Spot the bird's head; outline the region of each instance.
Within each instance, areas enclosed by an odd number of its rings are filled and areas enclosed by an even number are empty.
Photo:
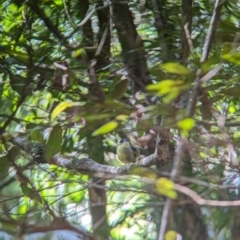
[[[122,138],[121,140],[120,138],[119,145],[125,142],[129,142],[129,139],[127,138]]]

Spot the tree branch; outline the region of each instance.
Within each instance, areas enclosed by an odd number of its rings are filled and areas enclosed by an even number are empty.
[[[216,207],[233,207],[240,206],[240,200],[228,201],[209,200],[204,199],[194,191],[186,187],[181,185],[175,184],[175,190],[176,190],[188,196],[189,197],[199,205],[202,205]]]
[[[24,151],[32,156],[33,160],[38,163],[48,163],[52,164],[72,170],[76,171],[80,173],[87,174],[98,177],[112,177],[118,175],[127,175],[134,174],[138,175],[137,171],[132,171],[139,167],[149,167],[156,164],[158,158],[161,158],[162,153],[157,153],[161,156],[157,156],[157,154],[153,154],[140,160],[135,163],[129,164],[119,167],[111,166],[100,164],[90,158],[86,158],[78,159],[66,156],[60,154],[56,154],[48,161],[46,160],[44,155],[45,153],[45,144],[37,143],[29,141],[24,137],[15,137],[10,140],[13,144],[18,146]],[[3,137],[2,137],[3,141],[6,142],[9,141]]]

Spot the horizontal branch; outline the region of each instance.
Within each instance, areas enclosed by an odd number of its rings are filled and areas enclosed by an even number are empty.
[[[65,156],[58,153],[53,156],[47,161],[45,157],[45,148],[46,148],[44,144],[37,143],[29,141],[26,137],[15,137],[10,140],[12,144],[19,146],[22,150],[31,155],[31,156],[36,163],[47,163],[52,164],[72,170],[85,174],[93,175],[97,177],[112,177],[118,175],[127,175],[134,174],[139,175],[138,171],[134,171],[138,167],[149,167],[156,164],[157,160],[163,153],[153,154],[138,161],[134,163],[124,165],[119,167],[100,164],[90,158],[85,158],[77,159],[69,156]],[[7,141],[5,138],[5,142]]]
[[[226,201],[212,200],[208,200],[204,199],[194,191],[188,188],[189,187],[182,186],[176,183],[174,189],[188,196],[189,197],[199,205],[202,205],[216,207],[233,207],[240,206],[240,200]]]
[[[135,163],[128,164],[119,167],[100,164],[90,158],[74,159],[58,154],[56,154],[51,158],[50,163],[55,165],[79,172],[80,173],[93,175],[97,177],[112,177],[118,175],[126,175],[133,174],[133,170],[137,168],[138,167],[148,167],[156,164],[156,158],[154,154],[140,160]],[[108,175],[109,173],[109,176],[105,176]]]

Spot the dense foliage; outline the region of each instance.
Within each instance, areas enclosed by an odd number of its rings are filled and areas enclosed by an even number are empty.
[[[239,68],[240,62],[239,42],[240,38],[239,13],[239,2],[231,0],[200,1],[184,0],[169,1],[163,0],[133,0],[129,1],[105,0],[8,0],[0,2],[0,37],[0,133],[1,137],[0,154],[0,207],[1,239],[124,239],[128,240],[179,239],[189,240],[224,239],[240,239],[239,208],[239,154],[240,122],[238,118],[240,86]],[[128,136],[140,149],[142,162],[124,168],[115,155],[119,138]],[[37,162],[29,148],[35,146],[45,151],[44,161]],[[80,171],[86,158],[98,163],[99,169]],[[62,156],[80,168],[61,164],[62,157],[55,161],[55,155]],[[20,148],[14,144],[19,136],[25,139]],[[116,166],[103,171],[102,165]]]

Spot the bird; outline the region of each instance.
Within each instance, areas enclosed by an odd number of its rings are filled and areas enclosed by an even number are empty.
[[[132,144],[128,138],[122,138],[120,141],[116,151],[118,160],[119,160],[124,163],[132,163],[137,161],[140,155],[140,150]]]

